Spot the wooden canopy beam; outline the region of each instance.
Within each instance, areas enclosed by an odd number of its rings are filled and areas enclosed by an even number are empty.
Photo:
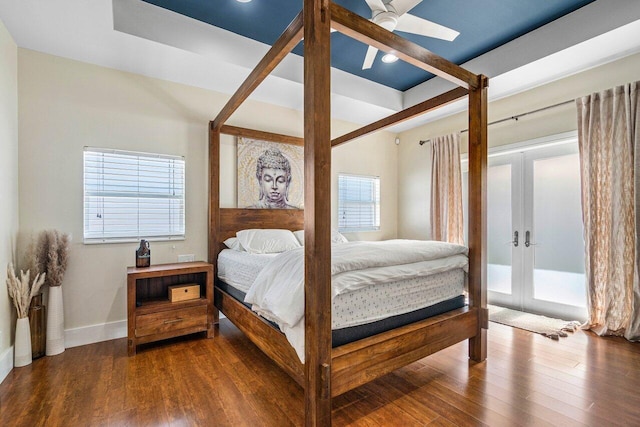
[[[469,90],[462,88],[457,88],[444,93],[426,101],[420,103],[394,114],[334,139],[331,142],[332,148],[355,139],[400,123],[418,116],[467,96]]]
[[[245,128],[225,125],[221,127],[220,132],[222,134],[255,139],[266,141],[269,141],[304,146],[304,139],[302,138],[287,135],[261,131]]]
[[[475,88],[479,86],[478,76],[416,44],[388,31],[364,18],[335,3],[331,3],[331,15],[333,23],[333,28],[354,39],[394,55],[406,62],[441,77],[467,89]]]
[[[303,30],[303,14],[301,11],[289,25],[258,64],[220,112],[213,122],[213,129],[218,130],[239,107],[273,70],[291,51],[301,41]]]

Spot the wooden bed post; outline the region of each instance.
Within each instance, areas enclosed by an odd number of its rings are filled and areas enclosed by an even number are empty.
[[[469,151],[468,198],[469,214],[468,222],[469,256],[469,308],[478,308],[478,319],[475,337],[469,339],[469,357],[475,361],[484,361],[487,356],[487,340],[486,331],[488,327],[487,295],[486,286],[487,273],[486,269],[487,199],[487,94],[488,80],[486,76],[480,74],[478,87],[469,91]]]
[[[330,91],[330,29],[331,25],[329,0],[304,0],[303,12],[304,20],[304,105],[305,211],[305,414],[305,426],[331,426],[331,421],[331,272],[330,220],[331,216],[331,170]]]
[[[209,145],[208,149],[209,153],[209,223],[208,246],[208,260],[213,266],[213,273],[214,281],[217,276],[217,256],[220,244],[218,236],[220,221],[220,201],[219,196],[220,180],[220,130],[214,128],[214,123],[212,120],[209,125]],[[219,313],[216,308],[213,314],[213,320],[214,324],[219,324]]]

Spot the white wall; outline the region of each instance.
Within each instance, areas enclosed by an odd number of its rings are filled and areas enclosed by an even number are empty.
[[[11,349],[14,309],[9,300],[5,281],[7,264],[15,259],[16,239],[18,231],[18,117],[18,51],[15,43],[1,20],[0,23],[0,383],[4,378],[13,365],[13,355]]]
[[[428,144],[419,147],[418,141],[445,134],[459,131],[468,128],[466,111],[425,125],[400,134],[401,142],[398,160],[398,237],[424,239],[430,238],[429,207],[431,170]],[[536,88],[525,92],[490,103],[488,110],[489,122],[531,111],[640,79],[640,53]],[[489,127],[488,134],[489,147],[493,147],[571,131],[577,129],[577,118],[574,104],[563,106],[523,117],[516,121],[509,121]],[[467,134],[463,133],[462,152],[466,152]]]
[[[73,235],[69,267],[63,285],[67,344],[85,343],[93,335],[101,333],[100,329],[88,326],[110,324],[111,332],[94,339],[104,339],[125,334],[126,305],[125,278],[126,267],[133,264],[136,244],[82,245],[82,148],[86,145],[182,155],[186,158],[187,177],[186,210],[186,239],[182,242],[151,242],[152,263],[176,262],[178,254],[195,254],[196,259],[207,259],[207,234],[208,124],[228,99],[227,95],[114,70],[26,50],[19,49],[20,221],[21,240],[26,242],[32,233],[47,228],[55,228]],[[397,149],[393,142],[395,135],[383,133],[374,137],[364,138],[346,151],[335,151],[333,168],[334,182],[337,172],[369,173],[381,176],[390,199],[385,205],[382,230],[366,238],[387,238],[396,236],[396,210]],[[249,101],[243,105],[228,124],[296,136],[302,135],[302,112]],[[221,206],[235,207],[235,151],[233,139],[223,139],[221,153]],[[332,124],[336,135],[355,129],[354,125],[337,122]],[[357,160],[346,157],[359,146],[367,152]]]

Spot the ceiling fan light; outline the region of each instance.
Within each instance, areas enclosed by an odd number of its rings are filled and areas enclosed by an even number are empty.
[[[392,54],[388,53],[389,54],[385,54],[381,59],[384,63],[393,63],[397,61],[398,59],[398,57]]]

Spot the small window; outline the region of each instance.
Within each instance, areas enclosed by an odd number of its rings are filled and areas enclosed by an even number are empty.
[[[367,231],[380,230],[380,177],[339,174],[338,181],[338,227],[341,232]]]
[[[103,243],[136,241],[142,238],[153,240],[174,240],[185,239],[185,162],[184,157],[85,147],[84,152],[84,243]]]

